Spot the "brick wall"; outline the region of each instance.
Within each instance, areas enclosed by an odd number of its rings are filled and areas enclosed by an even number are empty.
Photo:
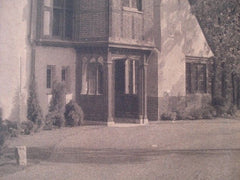
[[[158,107],[159,109],[158,104],[158,99],[160,98],[156,97],[148,97],[148,101],[147,104],[148,102],[147,111],[148,119],[152,121],[160,120],[159,119],[159,117],[158,110],[159,112]]]
[[[80,1],[76,1],[75,8],[75,39],[78,41],[86,41],[84,42],[90,41],[95,38],[106,38],[108,35],[108,1],[106,0],[82,0]]]
[[[80,95],[78,99],[78,102],[82,109],[84,113],[84,118],[85,120],[98,121],[102,121],[106,120],[105,115],[105,109],[106,109],[104,105],[104,96],[102,95]]]

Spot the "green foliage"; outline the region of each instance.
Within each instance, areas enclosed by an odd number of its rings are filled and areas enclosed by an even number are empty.
[[[39,103],[36,90],[36,84],[34,80],[32,80],[31,85],[30,83],[29,95],[27,103],[28,108],[27,111],[27,118],[31,121],[39,126],[41,126],[43,119],[42,111],[40,106]]]
[[[64,114],[66,121],[66,125],[69,126],[77,126],[83,124],[84,116],[84,114],[80,106],[75,102],[71,100],[66,106],[66,109]]]

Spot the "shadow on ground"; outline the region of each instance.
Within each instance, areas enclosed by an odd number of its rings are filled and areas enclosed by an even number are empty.
[[[151,149],[130,149],[126,150],[116,149],[97,149],[71,148],[50,148],[28,147],[27,150],[27,155],[28,161],[36,163],[42,161],[60,163],[75,163],[98,164],[134,164],[143,163],[154,160],[157,157],[175,154],[179,156],[220,156],[228,153],[232,153],[240,155],[240,149],[200,149],[180,150],[182,149],[176,150],[171,150]],[[14,149],[9,149],[8,153],[9,152],[13,152],[8,156],[14,156]],[[13,159],[14,157],[10,158]]]

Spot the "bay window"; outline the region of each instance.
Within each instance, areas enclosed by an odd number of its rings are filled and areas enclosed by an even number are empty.
[[[188,62],[187,64],[186,62],[186,90],[188,94],[201,93],[207,93],[207,65],[202,63],[192,63]]]

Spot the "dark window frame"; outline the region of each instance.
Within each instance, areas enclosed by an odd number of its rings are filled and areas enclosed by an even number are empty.
[[[43,38],[52,39],[68,40],[72,40],[73,39],[74,31],[74,1],[72,0],[64,0],[58,1],[60,0],[54,0],[50,1],[50,5],[48,5],[44,4],[44,0],[42,0],[42,16],[41,20],[42,24],[42,28],[41,33]],[[49,29],[50,34],[44,34],[44,30],[45,18],[44,19],[45,12],[49,12],[50,16]],[[58,4],[56,2],[63,2]],[[58,13],[58,17],[57,19],[57,15]],[[70,4],[68,3],[71,2]]]
[[[47,65],[46,72],[46,87],[47,89],[51,89],[53,85],[55,77],[56,66],[54,65]]]
[[[189,94],[194,94],[199,93],[204,94],[208,93],[207,90],[207,84],[208,80],[207,75],[207,64],[204,62],[186,62],[186,93]]]
[[[137,93],[137,80],[138,82],[137,76],[138,72],[137,69],[138,71],[137,65],[138,67],[138,60],[126,59],[125,62],[125,71],[127,71],[129,72],[125,73],[125,85],[126,87],[127,85],[127,90],[125,86],[125,93],[125,94],[132,95],[136,95]],[[128,77],[126,77],[126,74],[128,74]],[[127,66],[129,67],[126,67]]]
[[[87,85],[87,95],[102,95],[103,93],[103,67],[101,63],[97,62],[89,62],[87,65],[87,77],[86,81]],[[92,83],[94,84],[91,84]]]

